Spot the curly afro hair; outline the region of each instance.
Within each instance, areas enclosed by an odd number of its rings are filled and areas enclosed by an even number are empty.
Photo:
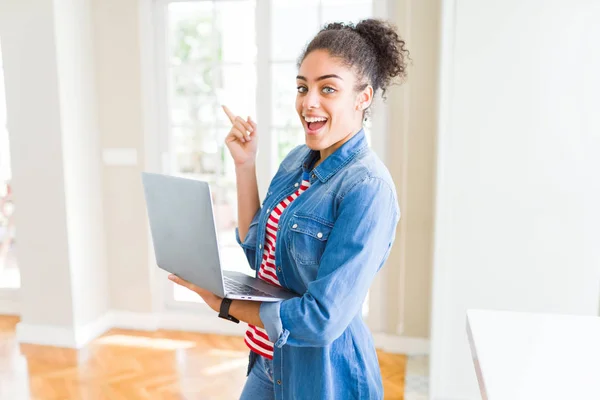
[[[397,81],[403,82],[406,77],[407,60],[409,60],[409,52],[405,47],[405,42],[399,36],[394,26],[385,20],[375,19],[365,19],[356,24],[335,22],[325,25],[307,46],[298,60],[298,68],[309,53],[316,50],[327,50],[332,57],[340,58],[347,67],[354,67],[359,75],[359,85],[355,89],[359,91],[371,85],[375,93],[381,89],[383,98],[388,87]]]

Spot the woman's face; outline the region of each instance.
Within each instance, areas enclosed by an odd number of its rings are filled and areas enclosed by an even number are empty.
[[[358,84],[356,73],[350,68],[344,65],[336,58],[331,57],[326,50],[315,50],[307,55],[300,66],[296,82],[298,89],[296,101],[296,109],[304,127],[307,146],[313,150],[326,151],[326,156],[332,153],[362,127],[363,110],[369,106],[372,96],[372,90],[370,86],[358,93],[354,90]]]

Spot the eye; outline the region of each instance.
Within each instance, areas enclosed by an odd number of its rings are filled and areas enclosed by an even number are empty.
[[[323,92],[327,94],[331,94],[335,92],[336,92],[336,90],[332,88],[327,86],[322,89]]]
[[[305,86],[298,86],[297,89],[298,93],[306,93],[307,89]]]

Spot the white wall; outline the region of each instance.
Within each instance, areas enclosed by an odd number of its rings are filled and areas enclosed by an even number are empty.
[[[19,252],[18,256],[21,276],[20,298],[33,300],[21,303],[22,320],[27,323],[60,326],[69,326],[73,323],[67,228],[65,224],[66,218],[64,175],[62,159],[61,125],[58,98],[59,94],[55,48],[53,6],[51,1],[36,1],[6,0],[0,3],[0,33],[2,44],[7,104],[7,117],[11,149],[14,197],[19,206],[15,210],[15,221],[18,227]]]
[[[396,243],[392,249],[387,266],[388,270],[388,303],[398,304],[397,308],[387,312],[385,318],[391,325],[388,329],[405,337],[429,338],[430,322],[433,241],[436,144],[438,114],[437,105],[438,95],[441,0],[403,0],[393,2],[395,8],[392,20],[396,25],[410,52],[410,59],[406,83],[400,86],[392,86],[389,91],[390,121],[387,138],[388,152],[388,164],[397,189],[402,216],[399,225]]]
[[[77,325],[84,325],[102,316],[108,309],[108,302],[103,210],[102,209],[102,181],[97,112],[94,62],[91,28],[90,0],[55,0],[55,12],[59,75],[63,150],[65,170],[67,219],[69,238],[69,249],[75,321]]]
[[[13,168],[19,267],[21,272],[21,321],[17,333],[20,340],[74,346],[92,334],[90,324],[94,325],[108,311],[108,301],[102,205],[102,181],[96,105],[95,77],[90,28],[90,2],[78,0],[7,0],[0,3],[0,34],[2,38],[5,72],[8,119]]]
[[[2,67],[1,40],[0,36],[0,181],[10,179],[11,173],[8,133],[5,128],[6,124],[6,105],[4,93],[4,72]]]
[[[153,309],[153,273],[156,268],[150,264],[147,218],[140,177],[145,164],[144,149],[143,111],[142,80],[140,22],[140,9],[148,11],[155,2],[148,0],[131,1],[113,0],[91,0],[93,7],[94,50],[98,93],[98,112],[101,135],[101,149],[131,149],[137,156],[136,162],[130,165],[107,165],[103,166],[104,184],[104,207],[110,295],[110,308],[141,313],[151,313]],[[151,31],[150,38],[143,38],[154,44]]]
[[[480,399],[465,331],[465,311],[472,308],[597,315],[600,296],[600,179],[600,120],[597,113],[600,107],[600,58],[598,50],[600,3],[593,0],[562,1],[554,0],[507,0],[500,2],[482,2],[478,0],[444,1],[441,101],[439,139],[436,234],[431,345],[431,399]]]

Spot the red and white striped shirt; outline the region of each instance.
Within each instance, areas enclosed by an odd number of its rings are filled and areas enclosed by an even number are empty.
[[[277,278],[276,269],[275,250],[278,227],[279,220],[284,210],[301,194],[310,187],[309,175],[305,173],[302,181],[296,192],[281,201],[271,212],[267,221],[264,247],[262,260],[258,274],[259,278],[269,283],[280,287],[282,286]],[[256,353],[271,360],[273,357],[274,344],[269,340],[267,332],[263,329],[249,324],[246,332],[244,341],[249,348]]]

